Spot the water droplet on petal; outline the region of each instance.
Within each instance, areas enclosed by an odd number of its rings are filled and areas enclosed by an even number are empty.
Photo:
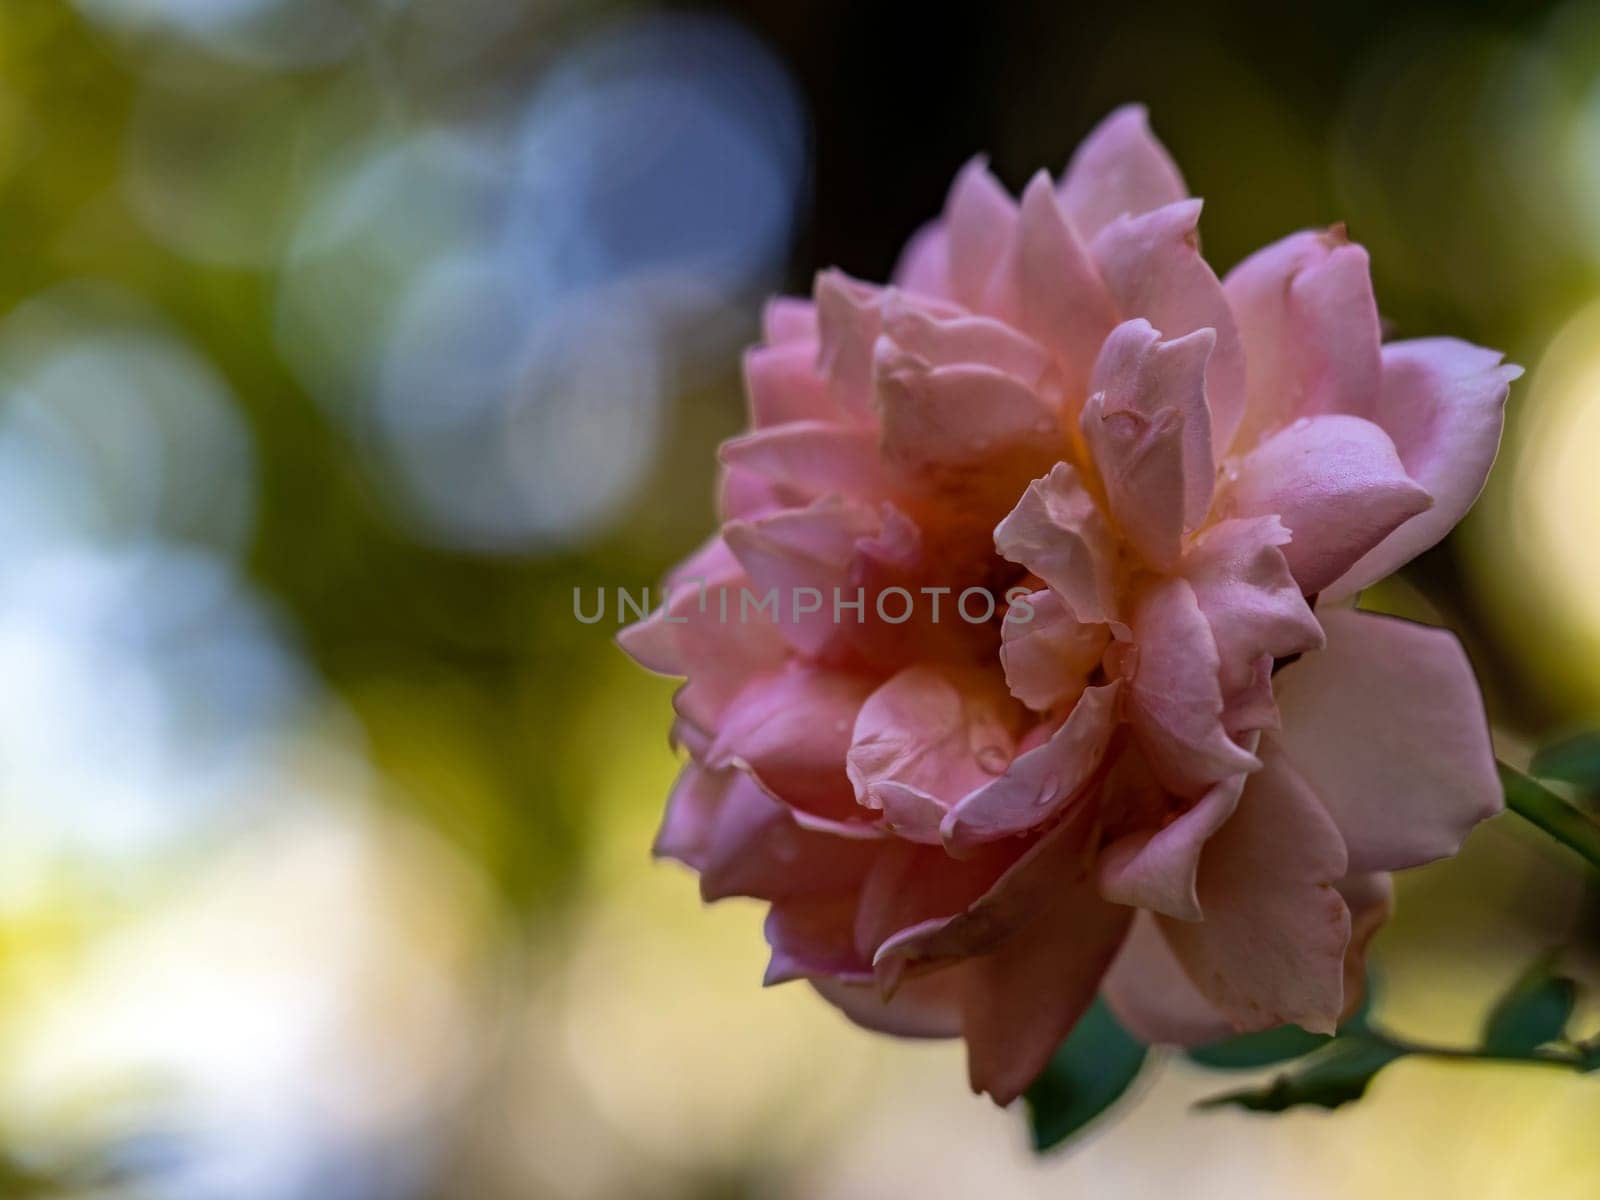
[[[1035,806],[1044,807],[1052,803],[1056,798],[1060,785],[1060,781],[1056,775],[1046,775],[1034,800]]]

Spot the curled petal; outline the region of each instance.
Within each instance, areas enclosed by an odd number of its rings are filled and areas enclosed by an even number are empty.
[[[1079,236],[1089,240],[1117,218],[1127,215],[1135,216],[1186,199],[1187,191],[1182,176],[1163,146],[1150,132],[1147,110],[1141,105],[1124,105],[1105,118],[1076,149],[1060,184],[1060,198]]]
[[[1248,366],[1247,416],[1239,431],[1239,444],[1246,448],[1264,435],[1302,416],[1339,413],[1374,418],[1379,388],[1380,326],[1365,249],[1349,242],[1341,225],[1330,230],[1294,234],[1251,255],[1230,272],[1223,286],[1239,324]]]
[[[1343,832],[1354,871],[1387,871],[1415,866],[1455,853],[1472,827],[1501,810],[1503,801],[1481,696],[1465,653],[1451,633],[1397,619],[1345,609],[1324,609],[1319,613],[1327,634],[1327,648],[1282,670],[1277,679],[1284,752]]]
[[[1341,414],[1300,419],[1261,443],[1241,459],[1227,486],[1219,511],[1242,517],[1278,515],[1292,536],[1283,553],[1300,588],[1307,595],[1317,594],[1403,523],[1427,509],[1433,501],[1426,491],[1409,478],[1387,434],[1372,422]]]
[[[1082,414],[1083,431],[1105,487],[1111,509],[1125,535],[1151,564],[1168,570],[1177,560],[1182,533],[1203,523],[1211,504],[1215,473],[1210,441],[1210,417],[1205,396],[1204,371],[1214,345],[1214,332],[1207,328],[1165,343],[1148,322],[1138,319],[1120,324],[1106,341],[1094,370],[1091,394]]]
[[[1134,217],[1122,217],[1106,226],[1091,243],[1091,252],[1121,318],[1144,317],[1169,340],[1209,327],[1217,339],[1206,369],[1206,394],[1212,418],[1212,446],[1229,447],[1243,413],[1245,401],[1245,359],[1237,327],[1220,283],[1200,254],[1197,226],[1201,205],[1199,200],[1184,200]]]
[[[1046,823],[1093,778],[1104,757],[1116,724],[1116,709],[1121,680],[1085,690],[1065,720],[1039,744],[1023,750],[1001,776],[986,783],[960,800],[943,819],[940,833],[953,854],[968,853],[981,843],[1022,833]]]
[[[1448,337],[1391,343],[1384,347],[1376,419],[1392,439],[1406,473],[1433,496],[1434,506],[1405,522],[1325,590],[1328,600],[1341,598],[1385,576],[1440,540],[1465,514],[1481,492],[1499,445],[1509,384],[1521,374],[1521,368],[1501,363],[1501,355]]]
[[[1219,680],[1220,662],[1214,636],[1189,584],[1179,577],[1167,577],[1147,586],[1130,621],[1138,658],[1129,693],[1130,722],[1157,780],[1170,792],[1187,798],[1201,795],[1215,783],[1259,765],[1255,756],[1228,737],[1221,720],[1225,706]]]
[[[1000,371],[1032,390],[1045,394],[1052,386],[1053,363],[1048,350],[1011,327],[991,318],[966,314],[947,315],[924,304],[916,304],[892,293],[885,301],[883,312],[884,334],[901,350],[933,367],[979,364]]]
[[[1097,866],[1097,882],[1101,895],[1109,901],[1141,908],[1184,921],[1198,921],[1204,918],[1195,883],[1203,847],[1234,813],[1247,777],[1241,772],[1212,786],[1199,801],[1160,829],[1130,834],[1109,845],[1102,853]]]
[[[1248,690],[1255,680],[1260,658],[1278,659],[1318,648],[1324,643],[1323,631],[1293,576],[1281,548],[1290,542],[1290,533],[1276,516],[1222,520],[1204,531],[1185,555],[1182,569],[1210,626],[1217,645],[1223,690],[1228,697]]]
[[[1059,594],[1076,619],[1085,623],[1106,623],[1116,620],[1113,574],[1116,552],[1112,536],[1100,511],[1071,465],[1063,462],[1053,467],[1048,475],[1031,483],[1015,507],[994,531],[995,548],[1002,557],[1025,566]]]
[[[920,664],[901,671],[871,694],[856,719],[848,756],[848,772],[858,803],[884,812],[886,824],[906,839],[938,844],[940,823],[950,805],[1006,770],[1015,755],[1021,710],[997,678],[988,672],[944,670]]]
[[[1085,688],[1088,676],[1098,666],[1110,636],[1106,625],[1081,622],[1070,612],[1058,594],[1045,588],[1023,598],[1031,616],[1023,621],[1013,612],[1002,625],[1001,660],[1010,692],[1029,707],[1040,712],[1077,700]]]
[[[1334,884],[1346,875],[1346,852],[1337,827],[1267,736],[1263,737],[1261,769],[1249,778],[1232,818],[1206,843],[1196,887],[1204,920],[1192,923],[1158,916],[1159,927],[1196,988],[1240,1031],[1254,1031],[1292,1022],[1314,1032],[1332,1033],[1343,1010],[1344,955],[1350,936],[1350,915]]]

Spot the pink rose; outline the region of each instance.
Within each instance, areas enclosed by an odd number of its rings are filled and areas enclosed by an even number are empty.
[[[1007,1103],[1029,1084],[1099,990],[1128,1029],[1148,1041],[1191,1043],[1288,1022],[1327,1032],[1360,1000],[1364,946],[1390,910],[1389,872],[1446,856],[1502,804],[1480,696],[1465,654],[1449,633],[1354,610],[1352,595],[1440,540],[1474,502],[1496,452],[1509,380],[1501,355],[1446,338],[1382,344],[1365,252],[1339,229],[1295,234],[1251,256],[1220,283],[1198,251],[1199,206],[1136,106],[1116,111],[1081,146],[1059,184],[1040,172],[1016,203],[977,161],[957,177],[943,216],[915,236],[887,289],[823,271],[810,301],[776,300],[746,364],[752,431],[723,446],[722,532],[674,574],[669,604],[620,639],[647,668],[684,677],[674,734],[688,752],[656,849],[699,870],[705,899],[746,894],[769,902],[770,984],[802,978],[861,1025],[901,1035],[965,1037],[973,1087]]]

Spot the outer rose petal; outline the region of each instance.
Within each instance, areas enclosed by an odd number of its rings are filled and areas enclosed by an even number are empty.
[[[773,901],[798,896],[837,894],[857,889],[880,851],[874,843],[831,836],[799,827],[791,810],[769,796],[744,772],[718,772],[721,797],[706,833],[699,861],[701,896],[707,903],[736,894]]]
[[[1456,853],[1470,829],[1502,809],[1503,800],[1481,698],[1467,657],[1451,633],[1393,618],[1344,609],[1323,609],[1319,614],[1328,636],[1327,648],[1282,670],[1277,678],[1284,753],[1322,802],[1345,837],[1353,872],[1404,869]]]
[[[1097,883],[1101,895],[1109,901],[1134,906],[1185,921],[1203,920],[1196,880],[1203,847],[1235,812],[1247,777],[1242,772],[1217,783],[1189,809],[1158,830],[1131,834],[1111,844],[1102,853],[1097,866]]]
[[[1339,831],[1267,736],[1263,737],[1261,769],[1250,777],[1233,817],[1209,841],[1201,862],[1197,891],[1205,919],[1195,924],[1158,917],[1160,929],[1196,987],[1241,1031],[1254,1031],[1292,1022],[1314,1032],[1333,1032],[1343,1008],[1343,962],[1350,934],[1350,913],[1332,885],[1346,874],[1346,855]]]
[[[1118,1022],[1135,1037],[1148,1044],[1202,1045],[1232,1035],[1234,1028],[1191,982],[1149,913],[1137,913],[1121,949],[1102,983],[1103,996]]]
[[[1378,391],[1380,327],[1365,249],[1349,242],[1341,225],[1329,231],[1297,233],[1251,255],[1231,271],[1223,284],[1243,338],[1248,366],[1248,408],[1238,438],[1246,448],[1261,436],[1301,416],[1336,413],[1373,418]]]
[[[959,1036],[961,1032],[960,1002],[964,969],[957,967],[907,980],[890,998],[884,998],[875,984],[849,982],[824,976],[814,977],[809,980],[814,989],[855,1023],[867,1029],[902,1037],[923,1038],[946,1038]]]
[[[954,854],[968,852],[983,842],[1023,833],[1046,822],[1093,777],[1105,754],[1116,725],[1116,703],[1122,681],[1116,680],[1107,685],[1085,689],[1065,721],[1040,744],[1027,749],[1012,762],[1003,775],[972,791],[948,812],[941,825],[941,835]]]
[[[1205,397],[1204,372],[1216,338],[1208,328],[1165,343],[1147,321],[1138,319],[1121,324],[1107,339],[1096,364],[1081,421],[1083,432],[1107,493],[1110,509],[1125,535],[1151,565],[1170,570],[1178,558],[1182,533],[1201,524],[1211,505],[1215,471],[1210,442],[1210,416]]]
[[[895,286],[911,292],[941,298],[949,298],[952,294],[948,264],[948,235],[942,221],[935,220],[926,223],[910,238],[890,276]]]
[[[1401,525],[1325,591],[1327,599],[1338,599],[1384,577],[1439,541],[1466,513],[1482,489],[1499,444],[1509,383],[1521,374],[1521,368],[1502,364],[1500,354],[1447,337],[1391,343],[1382,349],[1382,379],[1375,420],[1390,434],[1407,474],[1431,493],[1435,506]]]
[[[1261,658],[1278,659],[1320,647],[1324,641],[1322,629],[1295,581],[1280,548],[1291,540],[1280,519],[1271,516],[1220,521],[1204,531],[1186,553],[1181,571],[1194,590],[1198,604],[1210,624],[1217,645],[1223,691],[1230,698],[1251,688]]]
[[[856,897],[849,894],[792,897],[773,902],[763,926],[771,954],[763,982],[766,987],[802,978],[833,977],[860,984],[872,982],[871,968],[856,949],[853,933]]]
[[[1030,484],[1017,504],[994,531],[995,549],[1005,558],[1028,568],[1060,595],[1075,617],[1086,624],[1113,622],[1116,616],[1113,575],[1116,549],[1107,523],[1071,465],[1058,463],[1047,476]]]
[[[969,1080],[974,1092],[988,1093],[998,1105],[1009,1104],[1035,1080],[1093,1000],[1102,976],[1117,952],[1134,912],[1101,901],[1085,878],[1067,881],[1034,920],[995,951],[968,964],[962,1027],[969,1053]]]
[[[1123,105],[1099,123],[1073,154],[1060,185],[1060,198],[1079,236],[1090,240],[1113,220],[1124,215],[1138,215],[1182,200],[1188,195],[1181,174],[1163,146],[1150,132],[1147,111],[1142,105]]]
[[[1305,595],[1317,594],[1403,523],[1429,507],[1431,496],[1408,477],[1387,434],[1373,422],[1342,415],[1302,418],[1266,440],[1241,459],[1219,504],[1222,514],[1246,517],[1278,515],[1293,536],[1283,553]]]
[[[1095,892],[1088,871],[1088,839],[1094,824],[1092,806],[1078,805],[1027,851],[984,896],[958,916],[924,923],[886,941],[875,955],[879,971],[902,964],[925,969],[954,962],[963,963],[963,1032],[969,1045],[969,1073],[974,1090],[987,1092],[1000,1104],[1008,1103],[1030,1084],[1089,1003],[1126,930],[1132,910],[1104,902]]]
[[[1094,238],[1090,250],[1121,317],[1145,317],[1170,340],[1206,327],[1215,330],[1216,344],[1206,370],[1206,392],[1212,415],[1212,445],[1219,448],[1230,445],[1245,405],[1245,358],[1235,322],[1219,281],[1199,253],[1197,223],[1202,203],[1192,199],[1112,222]]]
[[[1198,796],[1220,780],[1260,765],[1255,756],[1231,740],[1222,727],[1223,699],[1219,683],[1219,659],[1211,628],[1199,608],[1192,588],[1183,580],[1172,576],[1149,585],[1139,600],[1131,622],[1138,661],[1129,694],[1129,717],[1135,734],[1159,783],[1179,796]]]
[[[761,429],[801,420],[822,421],[841,421],[843,415],[823,378],[816,371],[817,345],[808,340],[755,347],[746,353],[744,360],[745,387],[752,427]]]
[[[707,756],[706,765],[714,769],[737,767],[750,772],[769,792],[795,807],[830,816],[848,814],[853,797],[845,768],[851,728],[872,687],[869,679],[792,662],[786,670],[759,678],[747,685],[731,704]]]
[[[830,397],[844,419],[860,422],[871,421],[872,350],[881,328],[880,308],[881,290],[834,269],[818,273],[814,290],[819,332],[819,346],[816,367],[827,384]]]
[[[815,306],[810,299],[779,296],[771,299],[764,305],[762,313],[762,338],[770,345],[799,341],[815,342],[818,335],[818,321]]]
[[[953,297],[970,309],[980,311],[991,279],[1010,240],[1012,229],[1017,219],[1017,206],[989,171],[985,160],[980,157],[968,162],[958,175],[947,200],[944,217],[948,251],[948,276]]]
[[[1031,593],[1024,599],[1034,613],[1027,622],[1009,616],[1003,623],[1000,655],[1009,691],[1030,708],[1042,712],[1060,704],[1074,702],[1083,691],[1089,674],[1098,666],[1110,636],[1105,624],[1079,622],[1068,609],[1058,594],[1048,589]]]

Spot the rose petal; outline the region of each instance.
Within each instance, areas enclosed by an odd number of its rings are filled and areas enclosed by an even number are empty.
[[[1259,766],[1258,759],[1227,736],[1221,721],[1224,705],[1219,679],[1220,662],[1214,636],[1189,584],[1181,578],[1169,577],[1150,584],[1139,599],[1130,624],[1138,661],[1129,694],[1129,716],[1134,732],[1159,783],[1178,796],[1197,797],[1221,780]]]
[[[1224,520],[1207,528],[1186,552],[1181,569],[1212,629],[1220,660],[1220,677],[1225,697],[1247,691],[1255,680],[1260,658],[1276,659],[1319,648],[1325,643],[1322,628],[1302,595],[1280,547],[1290,543],[1290,533],[1276,516]]]
[[[1136,914],[1121,949],[1103,981],[1102,993],[1116,1020],[1135,1037],[1144,1043],[1198,1046],[1232,1035],[1233,1027],[1191,982],[1149,913]]]
[[[989,171],[985,160],[980,157],[969,161],[957,176],[947,200],[944,214],[948,251],[948,275],[953,297],[970,309],[980,310],[991,279],[1010,240],[1018,212],[1015,203]]]
[[[791,341],[775,345],[759,346],[747,351],[744,360],[744,378],[752,428],[759,429],[779,426],[792,421],[841,421],[843,416],[824,379],[816,370],[817,347],[813,341]]]
[[[949,249],[948,234],[942,221],[934,220],[923,225],[909,240],[890,277],[896,287],[910,292],[933,297],[948,298],[953,296],[949,270]]]
[[[1144,317],[1169,340],[1206,328],[1214,330],[1217,342],[1206,367],[1206,394],[1212,417],[1211,445],[1220,448],[1229,446],[1243,413],[1245,401],[1245,359],[1237,328],[1221,285],[1199,252],[1197,224],[1201,207],[1199,200],[1184,200],[1134,217],[1122,217],[1110,223],[1094,239],[1089,249],[1122,318]]]
[[[1521,374],[1521,368],[1502,364],[1500,354],[1447,337],[1391,343],[1382,349],[1382,377],[1375,420],[1389,433],[1406,473],[1433,496],[1434,506],[1403,523],[1324,591],[1329,601],[1341,598],[1384,577],[1438,541],[1459,522],[1480,494],[1499,445],[1509,384]]]
[[[1218,511],[1237,517],[1279,515],[1293,538],[1282,551],[1302,591],[1311,596],[1333,582],[1402,523],[1430,507],[1431,496],[1408,477],[1387,434],[1372,422],[1342,414],[1301,419],[1265,440],[1241,459],[1225,490]]]
[[[978,844],[1025,832],[1047,822],[1091,780],[1101,763],[1117,723],[1117,701],[1122,683],[1118,681],[1085,690],[1064,722],[1043,742],[1019,755],[1000,777],[989,781],[961,799],[944,818],[940,832],[952,854],[970,853]]]
[[[813,977],[809,981],[815,990],[857,1025],[870,1030],[907,1038],[946,1038],[959,1036],[961,1032],[961,1014],[960,1005],[962,968],[958,967],[909,980],[890,997],[885,998],[875,984],[850,982],[824,976]]]
[[[1079,236],[1090,240],[1117,217],[1140,214],[1183,200],[1188,195],[1182,176],[1166,150],[1150,131],[1147,110],[1141,105],[1123,105],[1103,120],[1080,144],[1071,159],[1060,184],[1060,198]]]
[[[1082,429],[1106,490],[1111,509],[1124,534],[1150,564],[1167,570],[1177,561],[1182,532],[1202,524],[1210,507],[1216,469],[1210,447],[1210,418],[1204,391],[1204,374],[1215,336],[1209,328],[1167,342],[1142,318],[1119,325],[1106,341],[1093,372],[1091,395],[1082,413]]]
[[[1249,447],[1260,437],[1300,417],[1337,412],[1372,419],[1378,398],[1380,326],[1365,249],[1349,242],[1341,225],[1330,230],[1294,234],[1249,256],[1230,272],[1223,287],[1238,322],[1248,365],[1247,415],[1239,430],[1239,445]]]
[[[1130,834],[1104,848],[1097,865],[1097,885],[1102,896],[1109,901],[1142,908],[1184,921],[1198,921],[1204,918],[1195,883],[1203,847],[1234,813],[1247,777],[1241,772],[1212,786],[1194,805],[1159,830]]]
[[[1322,609],[1319,615],[1327,633],[1327,647],[1280,672],[1277,681],[1284,751],[1344,834],[1354,872],[1405,869],[1455,853],[1474,825],[1500,811],[1503,801],[1481,697],[1465,652],[1450,633],[1401,620],[1347,609]]]
[[[845,769],[852,727],[873,686],[869,679],[794,662],[782,671],[761,677],[748,684],[728,707],[705,762],[712,769],[736,767],[750,772],[769,792],[795,807],[835,817],[848,813],[854,798]]]
[[[1196,893],[1205,919],[1191,923],[1158,916],[1158,926],[1195,986],[1239,1031],[1255,1031],[1293,1022],[1313,1032],[1332,1033],[1343,1010],[1344,955],[1350,936],[1350,914],[1333,885],[1346,874],[1346,854],[1339,832],[1318,801],[1265,735],[1261,746],[1261,769],[1249,778],[1232,818],[1209,840],[1201,860]]]
[[[939,843],[939,824],[949,806],[1001,773],[1012,763],[1022,712],[997,677],[988,672],[917,666],[906,668],[870,694],[857,716],[847,759],[848,774],[859,804],[884,811],[886,824],[908,840]]]
[[[1015,608],[1002,624],[1001,658],[1008,688],[1015,697],[1034,710],[1042,712],[1077,700],[1083,691],[1090,673],[1098,666],[1110,636],[1106,625],[1079,622],[1056,592],[1047,589],[1031,593],[1023,599],[1031,615],[1027,620],[1017,619],[1022,607]]]
[[[1046,477],[1032,481],[1012,511],[995,529],[994,542],[1000,556],[1026,567],[1058,593],[1076,618],[1084,623],[1104,623],[1116,619],[1113,572],[1117,552],[1105,519],[1070,464],[1063,462],[1054,466]]]
[[[1067,415],[1070,420],[1082,398],[1082,389],[1101,343],[1117,319],[1111,300],[1085,248],[1063,215],[1048,174],[1039,172],[1024,192],[1014,236],[991,286],[986,307],[1052,350],[1068,383],[1071,402]]]
[[[813,421],[796,421],[724,441],[718,454],[729,468],[754,474],[776,483],[807,502],[831,493],[873,501],[886,498],[888,485],[879,462],[876,431],[868,428]]]

